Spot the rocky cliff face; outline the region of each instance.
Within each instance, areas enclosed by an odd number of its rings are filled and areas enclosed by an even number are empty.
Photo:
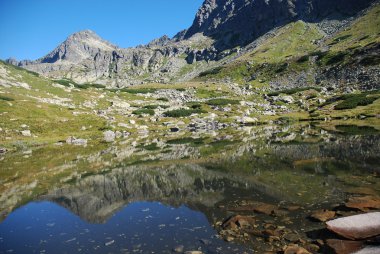
[[[192,26],[189,28],[184,37],[189,38],[198,32],[214,38],[219,41],[218,46],[224,48],[248,43],[274,28],[296,20],[303,20],[309,22],[318,22],[324,19],[332,18],[337,19],[343,19],[354,14],[370,5],[373,0],[365,0],[361,1],[353,0],[206,0],[198,12]]]

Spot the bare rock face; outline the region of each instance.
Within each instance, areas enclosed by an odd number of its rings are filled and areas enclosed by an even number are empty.
[[[116,51],[117,47],[106,41],[102,39],[96,34],[90,30],[86,30],[76,33],[75,33],[67,38],[67,40],[60,45],[54,50],[46,56],[36,61],[42,63],[53,63],[64,60],[70,62],[74,63],[78,63],[85,59],[90,58],[95,58],[98,54],[102,53]]]
[[[152,78],[154,82],[160,82],[164,68],[169,75],[174,75],[173,72],[180,70],[181,66],[186,64],[186,60],[178,61],[178,55],[185,53],[188,49],[186,43],[181,43],[173,44],[170,38],[164,36],[158,39],[154,40],[146,46],[140,46],[133,48],[122,49],[104,40],[92,31],[86,30],[70,35],[66,40],[50,53],[44,57],[34,61],[24,61],[18,62],[14,59],[9,59],[7,62],[27,69],[41,73],[52,78],[68,78],[80,83],[90,83],[95,82],[109,85],[110,83],[114,86],[123,86],[137,84],[141,84],[141,76],[148,76]],[[172,69],[165,66],[174,66]]]

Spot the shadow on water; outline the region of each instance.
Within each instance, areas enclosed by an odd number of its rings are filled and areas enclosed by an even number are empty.
[[[298,205],[302,207],[301,211],[286,214],[293,222],[287,227],[311,229],[316,226],[306,219],[308,211],[341,203],[350,195],[364,190],[378,196],[380,192],[379,169],[380,144],[378,132],[361,128],[358,134],[356,127],[337,127],[335,131],[328,131],[312,126],[265,126],[245,128],[243,133],[234,135],[222,133],[218,136],[190,137],[180,137],[154,141],[154,149],[145,149],[151,140],[139,140],[137,144],[101,145],[85,147],[53,146],[7,155],[1,160],[1,212],[5,218],[0,225],[0,254],[11,250],[15,253],[43,252],[48,253],[171,253],[176,247],[178,251],[201,250],[206,253],[242,253],[245,248],[261,249],[256,245],[240,245],[229,243],[219,237],[215,228],[225,218],[233,214],[228,208],[240,202],[263,202],[279,206]],[[263,215],[255,215],[263,221],[281,220],[285,218]]]

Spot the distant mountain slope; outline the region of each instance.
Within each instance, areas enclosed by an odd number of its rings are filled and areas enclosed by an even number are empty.
[[[292,23],[277,30],[275,34],[241,56],[227,64],[207,71],[200,74],[200,79],[205,80],[209,79],[230,80],[241,83],[250,83],[258,85],[263,83],[268,84],[273,88],[282,89],[286,87],[312,86],[316,84],[338,88],[343,88],[347,86],[355,86],[361,89],[380,89],[380,36],[380,4],[376,4],[368,11],[355,20],[341,31],[328,37],[316,24],[306,23],[302,21]]]

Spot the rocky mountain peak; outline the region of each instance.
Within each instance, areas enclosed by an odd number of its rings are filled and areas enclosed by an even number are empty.
[[[36,61],[42,63],[54,63],[58,61],[65,60],[69,62],[76,63],[88,58],[93,58],[99,52],[109,51],[113,51],[117,49],[117,47],[110,43],[104,40],[94,32],[90,30],[82,30],[84,31],[77,32],[71,35],[62,43],[59,46],[46,56]]]
[[[153,40],[146,45],[149,47],[160,47],[164,46],[172,40],[166,35],[165,35],[161,37]]]

